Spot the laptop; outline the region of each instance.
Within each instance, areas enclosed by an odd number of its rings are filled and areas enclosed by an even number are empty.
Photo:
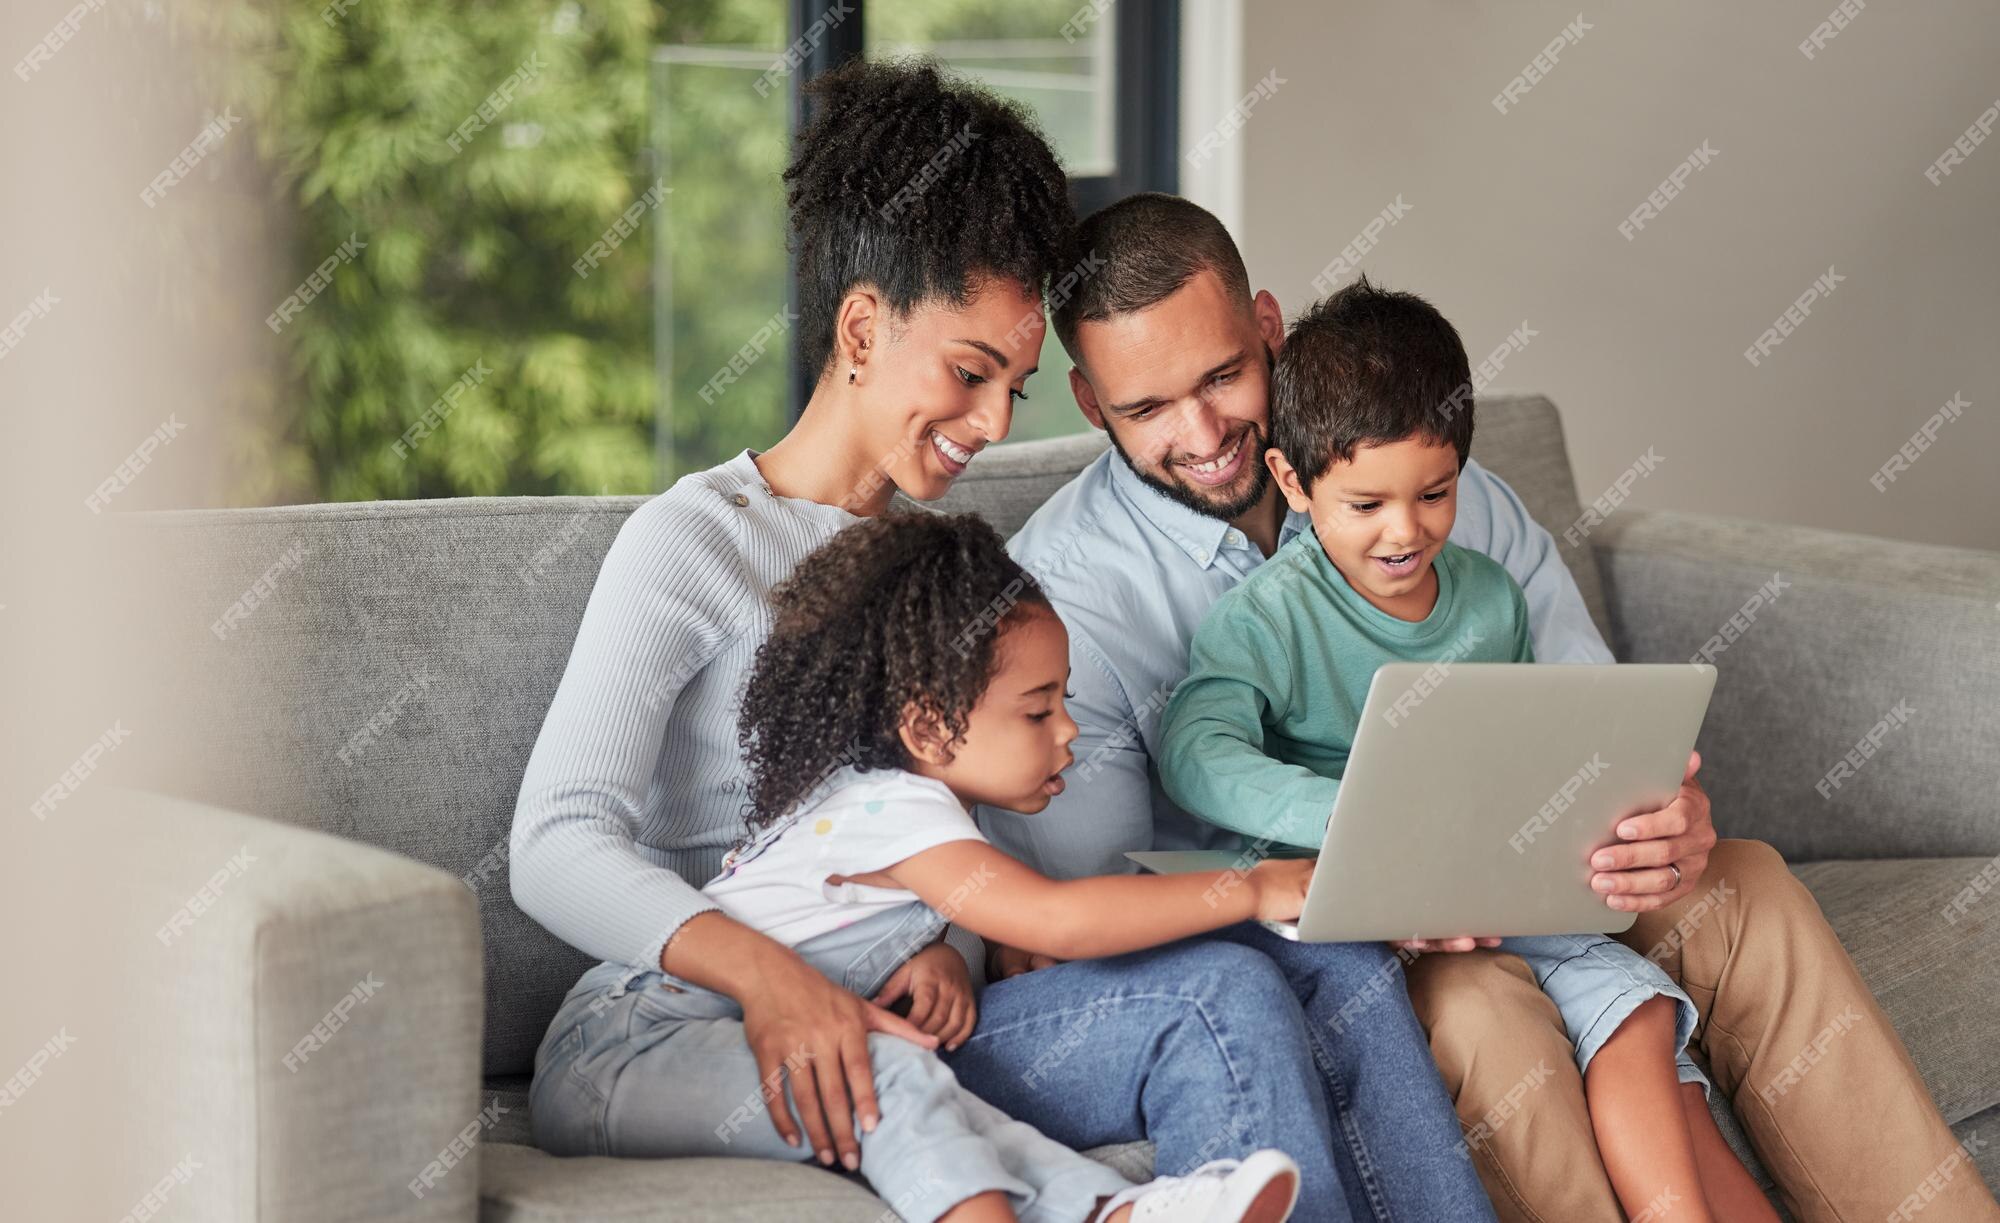
[[[1612,910],[1589,886],[1591,853],[1618,840],[1612,831],[1624,817],[1664,806],[1676,796],[1712,693],[1717,671],[1709,664],[1620,664],[1394,663],[1376,670],[1299,921],[1265,924],[1284,937],[1319,942],[1623,931],[1637,914]],[[1285,847],[1251,843],[1241,850],[1134,852],[1126,857],[1156,874],[1244,867]]]

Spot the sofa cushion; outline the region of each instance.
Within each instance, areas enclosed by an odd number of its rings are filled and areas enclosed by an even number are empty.
[[[138,733],[116,758],[134,783],[388,847],[462,877],[481,902],[485,987],[484,1068],[488,1074],[523,1074],[561,998],[591,962],[524,915],[511,901],[505,860],[516,794],[604,555],[640,496],[454,499],[112,515],[120,563],[151,566],[162,596],[124,640],[131,667],[158,679],[140,687],[159,704],[128,714]],[[1540,396],[1482,399],[1474,453],[1513,485],[1530,511],[1559,538],[1578,512],[1555,408]],[[982,513],[1007,534],[1105,447],[1102,434],[1001,445],[982,455],[939,506]],[[1591,554],[1564,550],[1595,617],[1603,613]]]
[[[718,1223],[790,1223],[809,1218],[818,1223],[882,1223],[885,1205],[859,1181],[811,1166],[762,1160],[714,1158],[659,1160],[630,1160],[596,1156],[559,1158],[521,1144],[485,1143],[480,1150],[480,1219],[482,1223],[627,1223],[673,1218]]]
[[[1623,508],[1590,537],[1603,568],[1618,657],[1635,662],[1682,663],[1702,651],[1719,670],[1700,738],[1702,775],[1724,835],[1764,839],[1794,861],[1991,856],[2000,852],[2000,804],[1994,803],[1995,762],[2000,756],[2000,552],[1920,544],[1768,522]]]
[[[556,1158],[533,1148],[528,1113],[529,1076],[500,1076],[487,1079],[480,1100],[501,1105],[495,1122],[481,1138],[480,1189],[482,1223],[583,1223],[600,1220],[631,1220],[661,1218],[670,1202],[672,1218],[788,1222],[811,1211],[815,1220],[882,1223],[885,1205],[863,1186],[843,1176],[811,1166],[738,1159],[625,1160],[599,1157]],[[1152,1176],[1152,1146],[1146,1141],[1097,1148],[1087,1153],[1136,1182]]]

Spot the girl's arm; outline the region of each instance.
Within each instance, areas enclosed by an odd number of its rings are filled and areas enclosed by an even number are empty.
[[[1247,920],[1291,920],[1299,917],[1314,864],[1311,860],[1267,860],[1247,870],[1229,869],[1168,876],[1112,875],[1065,881],[1051,880],[983,841],[961,840],[923,850],[882,872],[952,921],[992,941],[1065,960],[1108,956],[1155,946]]]

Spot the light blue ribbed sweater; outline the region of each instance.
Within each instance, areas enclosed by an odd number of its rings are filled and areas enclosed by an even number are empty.
[[[759,647],[769,633],[768,592],[809,553],[857,517],[837,507],[774,495],[746,451],[719,466],[687,476],[631,514],[609,550],[592,592],[566,669],[531,756],[517,801],[511,840],[511,889],[516,905],[564,941],[603,960],[656,969],[664,943],[687,918],[718,907],[697,889],[717,873],[724,852],[743,832],[748,778],[736,740],[739,704]]]

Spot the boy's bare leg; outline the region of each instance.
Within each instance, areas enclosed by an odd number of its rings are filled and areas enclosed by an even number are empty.
[[[1710,1223],[1711,1218],[1684,1110],[1674,1062],[1677,1015],[1675,999],[1661,996],[1650,999],[1635,1009],[1597,1051],[1584,1075],[1585,1091],[1602,1161],[1622,1206],[1628,1217]]]
[[[978,1194],[955,1205],[939,1217],[939,1223],[1017,1223],[1017,1217],[1011,1208],[1007,1194],[997,1190]]]
[[[1700,1083],[1682,1083],[1679,1088],[1704,1192],[1710,1207],[1717,1217],[1733,1223],[1778,1223],[1777,1213],[1751,1175],[1718,1129]]]

